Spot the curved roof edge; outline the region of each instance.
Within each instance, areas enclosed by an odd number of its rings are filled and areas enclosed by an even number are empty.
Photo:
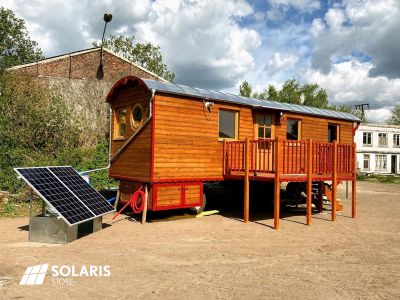
[[[155,90],[155,92],[160,92],[179,95],[212,100],[248,106],[255,108],[261,108],[277,110],[288,112],[325,117],[328,118],[346,120],[356,122],[362,122],[359,118],[349,113],[342,112],[326,109],[317,108],[308,106],[271,101],[245,97],[228,93],[199,88],[190,87],[185,85],[180,85],[169,82],[160,82],[149,79],[143,79],[133,76],[128,76],[119,80],[110,91],[107,96],[106,101],[110,102],[113,95],[121,88],[129,83],[134,83],[136,82],[140,85],[145,85],[150,90]]]

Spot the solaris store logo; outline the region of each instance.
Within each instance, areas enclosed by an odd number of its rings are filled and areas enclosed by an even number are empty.
[[[45,277],[49,264],[43,264],[41,265],[31,266],[27,268],[19,284],[22,285],[42,285],[44,281]]]
[[[64,265],[60,266],[54,264],[51,268],[52,284],[55,285],[72,285],[77,283],[76,278],[83,277],[111,277],[111,267],[108,265],[103,266],[91,265],[88,266],[84,265],[79,268],[75,266]],[[42,264],[28,267],[23,275],[19,284],[22,285],[43,285],[47,271],[49,268],[49,264]]]

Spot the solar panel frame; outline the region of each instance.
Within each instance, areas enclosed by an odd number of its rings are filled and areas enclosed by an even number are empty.
[[[76,172],[72,167],[68,166],[51,166],[49,167],[40,167],[18,168],[13,168],[18,174],[28,185],[37,194],[45,201],[48,206],[58,214],[60,218],[64,220],[69,226],[77,225],[102,216],[116,210],[109,204],[112,208],[112,210],[96,215],[71,189],[66,186],[64,182],[49,169],[52,168],[71,168]],[[48,182],[51,180],[48,178],[38,178],[44,180],[46,184],[50,185],[50,188],[57,189],[61,188],[56,186],[58,184],[62,186],[61,190],[66,189],[61,193],[64,196],[68,195],[69,197],[66,199],[70,199],[78,200],[71,203],[65,203],[62,205],[55,205],[58,200],[52,201],[48,200],[49,195],[45,195],[44,191],[39,188],[35,181],[36,179],[32,179],[26,171],[32,172],[32,170],[46,170],[52,175],[56,182]],[[78,204],[77,203],[83,204],[79,208],[85,207],[86,211],[85,218],[77,218],[75,214],[72,216],[68,215],[69,210],[61,209],[62,207],[71,208],[77,208],[73,206]],[[64,191],[66,190],[71,194],[69,195]],[[85,182],[82,177],[83,182],[88,185],[86,181]],[[103,197],[104,201],[109,202]],[[60,190],[56,191],[60,193]],[[72,199],[70,196],[72,195]]]

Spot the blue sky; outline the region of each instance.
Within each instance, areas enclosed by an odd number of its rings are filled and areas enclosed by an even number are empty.
[[[397,56],[400,51],[400,0],[354,0],[332,1],[304,0],[238,0],[222,1],[200,0],[100,0],[96,1],[82,0],[60,1],[32,0],[28,2],[21,0],[0,0],[0,5],[13,9],[17,16],[25,19],[28,30],[47,56],[57,55],[90,47],[92,41],[100,39],[103,23],[102,18],[103,12],[111,12],[114,17],[108,28],[108,33],[134,35],[138,41],[148,41],[160,45],[164,59],[170,69],[176,73],[176,82],[194,86],[223,90],[237,93],[239,84],[245,80],[249,81],[256,91],[260,91],[270,84],[280,87],[285,80],[295,78],[303,82],[317,83],[328,91],[330,103],[353,105],[360,103],[370,103],[372,110],[366,114],[370,121],[381,122],[388,118],[391,108],[400,102],[400,61]]]

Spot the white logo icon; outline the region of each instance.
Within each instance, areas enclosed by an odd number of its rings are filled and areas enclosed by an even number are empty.
[[[49,264],[44,264],[40,265],[37,265],[28,267],[25,272],[19,284],[20,285],[42,285],[44,281],[45,277]]]

